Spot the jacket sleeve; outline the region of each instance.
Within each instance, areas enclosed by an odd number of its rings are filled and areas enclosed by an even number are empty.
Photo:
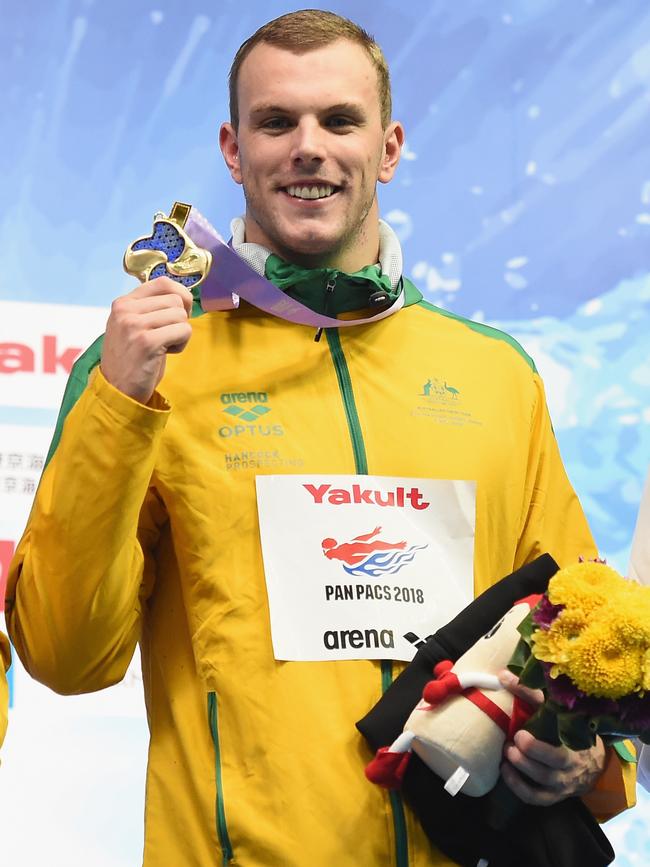
[[[8,670],[11,663],[11,654],[8,640],[4,634],[0,631],[0,746],[2,745],[6,732],[8,720],[9,688],[5,672]]]
[[[542,380],[536,375],[537,400],[533,411],[525,497],[522,513],[522,522],[516,558],[516,568],[545,553],[550,553],[561,568],[577,561],[579,557],[592,558],[599,555],[579,500],[567,477],[549,415]],[[635,804],[635,763],[624,760],[612,746],[606,748],[606,766],[595,787],[583,800],[595,817],[602,822]]]
[[[531,421],[530,442],[520,531],[515,566],[517,568],[544,553],[550,553],[561,568],[577,561],[579,557],[590,558],[597,556],[598,552],[579,500],[566,474],[547,408],[543,383],[535,373],[536,398]]]
[[[42,477],[25,533],[18,546],[8,575],[6,613],[10,637],[26,669],[34,677],[59,693],[70,694],[93,691],[117,683],[124,675],[139,637],[141,609],[154,581],[150,552],[166,514],[150,482],[160,441],[170,410],[157,394],[149,407],[140,405],[111,386],[97,368],[89,384],[65,420],[59,444]]]
[[[650,746],[641,745],[639,754],[637,775],[639,784],[643,786],[646,791],[650,792]]]

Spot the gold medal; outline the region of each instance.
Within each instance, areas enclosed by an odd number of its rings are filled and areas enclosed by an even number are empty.
[[[189,288],[197,287],[208,274],[212,265],[212,256],[210,252],[196,245],[185,231],[185,226],[191,210],[191,205],[175,201],[168,217],[162,211],[154,214],[153,231],[150,235],[139,238],[130,244],[125,253],[123,263],[125,271],[143,282],[162,276],[167,276]]]

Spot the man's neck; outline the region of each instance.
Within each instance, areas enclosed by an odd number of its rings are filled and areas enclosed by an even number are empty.
[[[368,215],[369,219],[364,222],[354,239],[345,238],[344,245],[318,254],[307,253],[283,245],[267,236],[247,212],[245,218],[245,242],[260,245],[287,262],[309,269],[334,269],[346,273],[354,273],[369,265],[375,265],[379,259],[380,244],[378,215],[373,207],[374,213]]]
[[[388,224],[378,219],[379,250],[377,259],[378,273],[386,275],[389,279],[392,290],[397,288],[403,276],[403,264],[400,244],[395,234]],[[245,218],[236,218],[231,222],[232,242],[234,248],[245,261],[261,276],[265,275],[267,261],[271,252],[268,247],[245,240]],[[345,273],[354,274],[363,269],[363,265],[354,271],[354,263],[351,270],[335,269]],[[290,267],[293,263],[282,260]]]
[[[379,255],[379,239],[374,246],[374,252],[362,252],[334,251],[321,255],[302,254],[297,251],[280,247],[274,245],[270,250],[285,261],[309,269],[333,269],[346,273],[355,273],[367,265],[377,263]]]

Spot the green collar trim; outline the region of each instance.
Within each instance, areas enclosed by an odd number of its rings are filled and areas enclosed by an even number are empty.
[[[402,278],[404,289],[405,298],[404,301],[404,308],[420,302],[423,300],[423,295],[411,281],[407,277]]]
[[[309,269],[285,261],[275,254],[269,254],[265,266],[265,277],[291,297],[308,307],[316,313],[333,316],[342,313],[369,308],[369,298],[375,292],[385,293],[388,302],[393,303],[399,296],[403,287],[402,279],[393,290],[389,275],[382,274],[379,266],[375,264],[366,266],[357,272],[349,273],[329,268]]]

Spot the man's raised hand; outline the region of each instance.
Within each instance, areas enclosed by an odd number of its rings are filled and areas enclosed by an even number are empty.
[[[130,293],[115,300],[112,304],[105,335],[100,366],[104,377],[116,388],[132,398],[144,404],[148,403],[164,373],[166,354],[182,352],[192,335],[189,320],[192,304],[192,294],[187,288],[167,277],[159,277],[152,281],[143,283]]]

